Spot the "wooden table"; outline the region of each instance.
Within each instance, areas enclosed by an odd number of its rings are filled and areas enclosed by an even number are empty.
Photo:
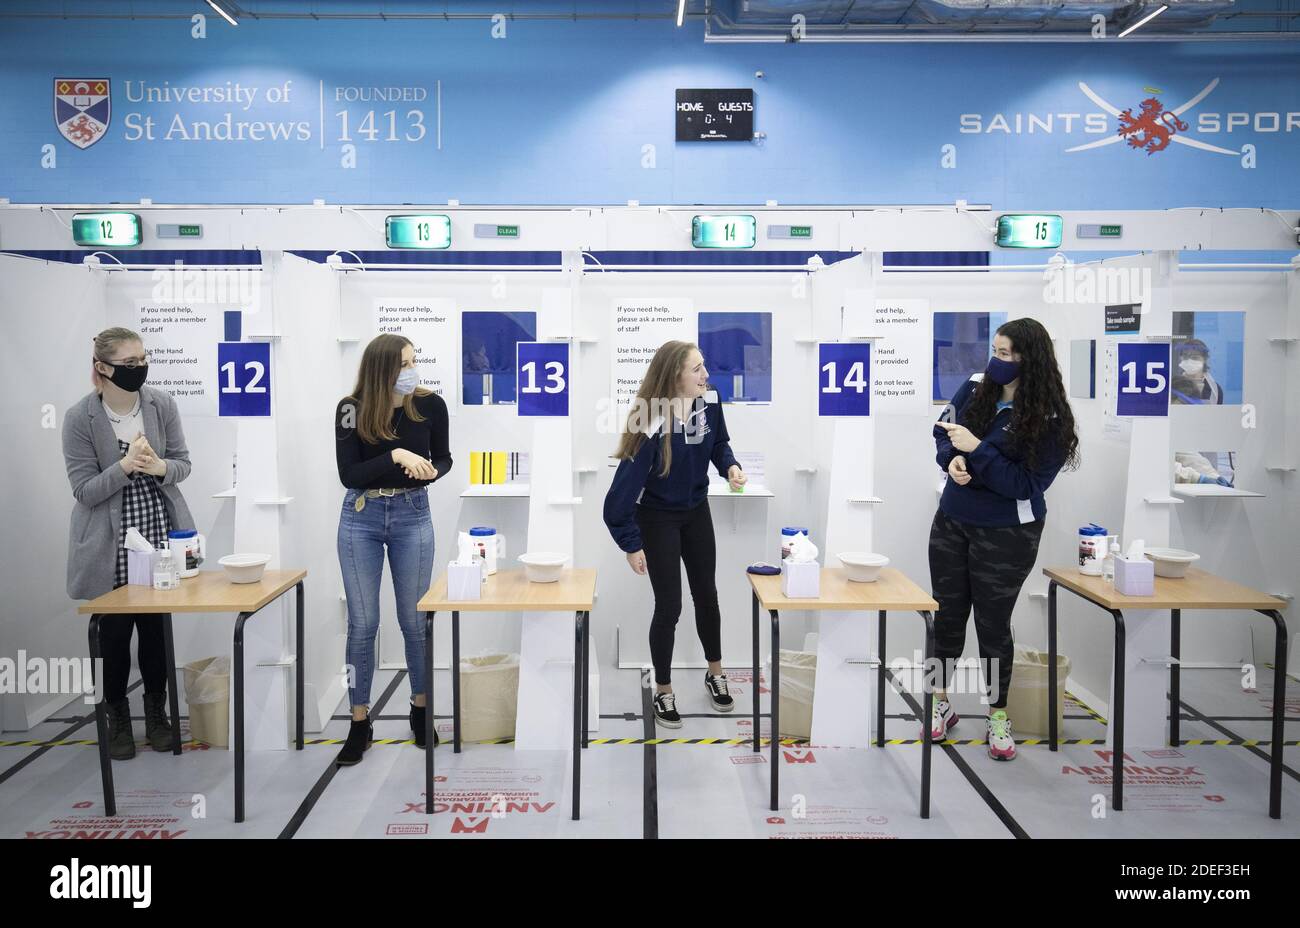
[[[550,583],[534,583],[527,580],[524,570],[499,570],[482,584],[480,600],[455,601],[447,599],[447,577],[444,572],[419,602],[418,609],[425,614],[426,662],[426,789],[426,814],[432,814],[434,802],[433,697],[433,622],[437,611],[450,611],[452,615],[453,750],[459,754],[461,738],[459,661],[459,621],[461,612],[537,612],[574,613],[575,626],[572,819],[580,818],[580,780],[581,750],[587,747],[586,721],[589,701],[588,669],[590,644],[590,613],[594,603],[596,570],[581,568],[563,570],[558,581]]]
[[[266,570],[258,583],[234,584],[229,581],[224,570],[205,570],[183,580],[177,590],[160,591],[144,585],[125,585],[79,606],[78,614],[90,614],[88,637],[92,663],[101,659],[100,617],[110,614],[158,614],[163,621],[174,754],[181,754],[180,731],[176,671],[172,625],[172,613],[238,612],[233,637],[235,784],[235,822],[245,821],[244,784],[245,775],[244,734],[243,628],[249,618],[292,588],[296,589],[296,748],[301,751],[304,746],[304,570]],[[102,698],[96,701],[96,724],[106,815],[116,815],[106,712]]]
[[[1043,570],[1048,579],[1049,750],[1057,751],[1056,678],[1057,624],[1056,592],[1059,585],[1110,613],[1114,621],[1114,682],[1110,724],[1112,737],[1112,807],[1122,811],[1125,655],[1125,628],[1122,609],[1171,610],[1170,713],[1170,743],[1177,747],[1180,709],[1180,622],[1182,609],[1229,610],[1252,610],[1270,617],[1275,623],[1274,694],[1269,796],[1269,817],[1281,818],[1281,783],[1284,728],[1286,667],[1286,626],[1280,610],[1286,607],[1284,601],[1190,566],[1184,578],[1155,577],[1153,596],[1130,596],[1119,593],[1101,577],[1081,574],[1076,567],[1051,567]]]
[[[779,653],[779,610],[878,612],[877,745],[884,746],[884,732],[886,616],[887,611],[917,611],[925,621],[926,629],[924,657],[927,665],[934,653],[934,616],[939,604],[896,568],[885,567],[875,582],[849,582],[845,568],[821,568],[818,598],[787,598],[781,593],[781,576],[748,574],[753,593],[753,743],[755,753],[759,752],[759,606],[770,612],[773,679],[771,685],[772,701],[770,751],[770,809],[778,809],[780,660]],[[928,721],[932,711],[933,692],[927,682],[924,691],[921,796],[920,813],[922,818],[929,818],[932,738]]]

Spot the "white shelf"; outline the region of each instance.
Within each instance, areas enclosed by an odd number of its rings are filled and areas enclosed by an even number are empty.
[[[1145,497],[1143,502],[1153,505],[1167,505],[1181,504],[1185,501],[1172,497]]]
[[[525,498],[530,496],[530,485],[526,483],[506,483],[502,484],[479,484],[471,485],[459,494],[463,498],[485,498],[489,497],[508,498]]]
[[[548,500],[548,504],[552,506],[580,506],[583,501],[583,497],[553,497]]]
[[[848,497],[847,502],[855,504],[880,504],[884,502],[882,498],[875,496],[871,496],[867,497]]]
[[[1289,473],[1296,472],[1296,465],[1271,465],[1265,467],[1266,472]]]
[[[211,498],[218,499],[235,498],[236,494],[236,489],[232,487],[213,494]]]
[[[764,486],[758,485],[746,485],[743,492],[733,493],[725,486],[721,487],[711,484],[708,491],[708,498],[774,498],[775,494]]]
[[[1264,498],[1265,494],[1231,487],[1224,487],[1217,484],[1182,484],[1174,486],[1172,490],[1175,495],[1191,498],[1215,497],[1220,498]]]
[[[294,497],[271,497],[269,498],[253,499],[254,505],[269,506],[283,506],[292,502]]]

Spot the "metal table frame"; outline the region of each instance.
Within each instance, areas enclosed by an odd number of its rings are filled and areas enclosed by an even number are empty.
[[[933,708],[933,690],[926,682],[925,670],[935,652],[934,615],[931,611],[918,610],[926,625],[923,664],[924,715],[920,723],[923,727],[920,817],[927,820],[930,816],[932,737],[928,722]],[[772,679],[770,688],[771,698],[770,777],[770,811],[778,810],[779,750],[780,746],[779,711],[780,678],[779,609],[769,609],[771,624]],[[751,590],[752,602],[753,753],[761,753],[759,722],[759,701],[760,601],[756,590]],[[887,610],[878,610],[878,645],[876,739],[877,746],[884,746],[884,722],[886,623]]]
[[[1284,735],[1287,635],[1285,620],[1276,609],[1253,609],[1273,620],[1275,627],[1274,685],[1269,787],[1269,817],[1281,819],[1281,784]],[[1110,614],[1114,621],[1114,696],[1110,713],[1112,760],[1112,806],[1117,812],[1123,809],[1124,706],[1125,688],[1125,626],[1122,610],[1109,608],[1065,585],[1067,590]],[[1057,588],[1064,585],[1049,576],[1048,599],[1048,642],[1049,746],[1051,751],[1058,751],[1057,700]],[[1180,639],[1181,609],[1171,609],[1170,716],[1170,746],[1179,746],[1180,682]]]
[[[580,817],[581,752],[588,747],[587,719],[589,706],[590,611],[575,611],[573,746],[572,820],[577,821]],[[425,769],[426,791],[425,813],[434,813],[434,700],[433,696],[434,648],[433,636],[435,611],[427,611],[425,616],[426,674],[426,706],[425,721],[426,757]],[[461,752],[460,678],[460,611],[452,610],[452,638],[453,752]]]
[[[235,623],[233,639],[233,710],[235,823],[245,822],[245,770],[243,637],[245,625],[250,618],[285,595],[286,590],[257,610],[239,613]],[[296,750],[304,750],[304,583],[300,579],[294,586],[296,593],[296,622],[295,699]],[[154,613],[164,625],[164,637],[169,686],[169,707],[173,732],[172,754],[179,756],[182,752],[180,733],[179,703],[172,620],[172,613]],[[108,728],[106,706],[101,698],[95,708],[97,737],[106,816],[116,816],[115,793],[108,744]],[[100,629],[103,614],[95,613],[90,616],[88,628],[89,648],[93,666],[99,667],[102,656]]]

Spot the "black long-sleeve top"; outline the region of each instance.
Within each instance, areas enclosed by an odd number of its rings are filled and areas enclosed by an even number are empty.
[[[394,409],[391,425],[398,438],[373,444],[364,441],[353,427],[344,426],[345,420],[354,426],[358,408],[356,401],[346,397],[338,403],[335,416],[337,466],[341,483],[346,487],[357,489],[399,488],[425,486],[433,481],[411,479],[392,458],[391,452],[398,448],[403,448],[430,460],[440,479],[450,471],[453,462],[449,449],[449,424],[447,408],[441,396],[433,392],[415,397],[414,404],[424,421],[412,422],[400,406]]]

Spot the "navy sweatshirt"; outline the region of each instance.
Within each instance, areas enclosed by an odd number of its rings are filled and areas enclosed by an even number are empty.
[[[679,421],[671,437],[672,465],[667,476],[661,478],[661,441],[665,425],[661,423],[643,441],[634,458],[620,461],[604,503],[604,520],[614,540],[623,551],[630,553],[643,549],[642,538],[636,522],[636,506],[659,510],[691,510],[706,501],[709,483],[708,468],[710,461],[725,478],[730,467],[737,464],[730,447],[721,404],[700,399],[695,403],[688,428]]]
[[[972,480],[963,486],[948,478],[940,500],[940,510],[956,521],[983,527],[1006,527],[1043,519],[1046,513],[1044,493],[1064,464],[1064,454],[1054,439],[1045,436],[1040,446],[1037,466],[1030,469],[1024,456],[1015,448],[1009,430],[1013,409],[1006,407],[998,410],[984,435],[976,435],[982,441],[973,453],[958,452],[952,445],[945,430],[936,425],[933,431],[937,449],[936,461],[945,472],[954,456],[964,455]],[[956,412],[955,422],[965,425],[963,418],[981,375],[977,375],[960,387],[951,402]]]

